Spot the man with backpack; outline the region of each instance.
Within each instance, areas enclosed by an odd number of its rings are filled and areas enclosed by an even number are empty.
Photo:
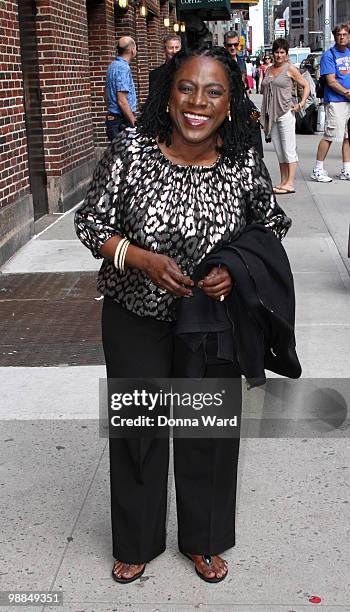
[[[336,44],[324,53],[321,60],[320,72],[324,82],[325,124],[325,130],[324,135],[319,144],[315,166],[311,175],[312,179],[319,182],[332,182],[331,178],[325,170],[323,164],[333,141],[342,142],[342,152],[343,166],[336,178],[343,180],[350,180],[350,153],[348,125],[350,118],[350,51],[348,47],[349,43],[349,27],[346,23],[334,27],[333,34]]]

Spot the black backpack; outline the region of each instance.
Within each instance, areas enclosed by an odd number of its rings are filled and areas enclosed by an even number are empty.
[[[325,89],[326,81],[326,75],[322,75],[317,81],[316,84],[316,94],[317,98],[322,99],[324,98]],[[336,58],[334,52],[332,48],[330,48],[335,64],[335,68],[337,72],[337,67]]]

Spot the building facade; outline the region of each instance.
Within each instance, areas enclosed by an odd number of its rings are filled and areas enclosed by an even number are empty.
[[[350,0],[330,0],[329,7],[330,12],[329,16],[325,16],[325,4],[324,0],[283,0],[274,8],[274,19],[286,19],[287,23],[287,37],[291,47],[298,46],[310,46],[312,50],[323,50],[325,47],[325,20],[329,18],[331,30],[338,23],[347,23],[350,19]]]
[[[308,38],[310,46],[314,49],[324,47],[324,37],[325,5],[324,0],[309,0],[309,6],[308,29],[309,34]],[[348,23],[350,19],[350,0],[330,0],[330,22],[332,30],[337,23]]]
[[[114,0],[17,0],[9,0],[0,3],[0,27],[3,35],[0,47],[2,94],[0,101],[1,110],[0,125],[0,264],[4,262],[34,234],[34,221],[46,214],[67,211],[84,197],[96,160],[107,143],[104,128],[105,114],[104,85],[107,66],[115,58],[116,40],[121,35],[131,35],[138,44],[138,55],[131,66],[141,104],[148,94],[148,72],[164,62],[162,37],[171,30],[176,20],[175,3],[170,0],[146,0],[147,16],[141,16],[139,1],[130,0],[128,9],[120,9]],[[169,18],[169,27],[164,26],[164,18]]]

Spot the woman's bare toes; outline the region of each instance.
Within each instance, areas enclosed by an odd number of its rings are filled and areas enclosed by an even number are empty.
[[[197,569],[204,577],[208,579],[219,578],[223,578],[227,573],[228,569],[228,565],[226,561],[222,559],[218,556],[210,556],[211,562],[207,563],[202,555],[190,555],[195,564]]]
[[[227,562],[218,556],[213,556],[211,557],[212,561],[212,564],[211,564],[217,578],[222,578],[226,574],[228,570],[228,566]]]
[[[128,564],[118,560],[116,560],[113,566],[112,571],[116,578],[128,580],[132,578],[144,568],[144,564],[134,565],[136,564]]]

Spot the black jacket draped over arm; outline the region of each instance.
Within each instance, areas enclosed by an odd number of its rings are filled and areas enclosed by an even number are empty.
[[[232,242],[219,250],[208,255],[195,270],[193,280],[197,282],[205,277],[212,267],[219,264],[227,267],[234,281],[234,285],[231,294],[222,302],[210,298],[201,290],[195,287],[193,298],[178,300],[176,332],[186,344],[188,351],[188,377],[202,377],[206,363],[205,341],[209,332],[217,334],[217,357],[238,363],[241,372],[246,378],[250,387],[266,383],[265,369],[290,378],[298,378],[301,374],[301,367],[297,355],[294,329],[295,319],[295,298],[293,278],[287,255],[280,241],[273,232],[260,224],[251,224]]]

